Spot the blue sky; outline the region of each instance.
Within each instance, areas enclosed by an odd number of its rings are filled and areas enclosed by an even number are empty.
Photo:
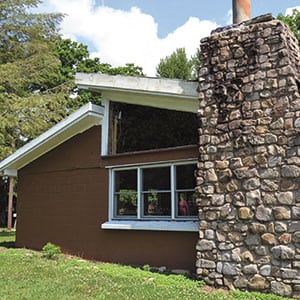
[[[185,47],[188,56],[195,54],[201,38],[208,36],[213,29],[231,23],[231,12],[232,0],[45,0],[39,9],[49,12],[60,12],[66,14],[61,26],[61,32],[63,36],[87,44],[91,55],[99,57],[101,62],[109,63],[114,66],[119,66],[131,63],[141,66],[147,76],[155,76],[155,69],[160,60],[180,47]],[[252,17],[271,12],[275,17],[280,13],[285,14],[289,8],[298,7],[300,11],[300,0],[251,0]]]
[[[112,7],[116,9],[128,10],[132,7],[135,6],[139,7],[142,11],[153,16],[158,23],[158,31],[159,37],[164,37],[169,33],[173,31],[178,27],[183,24],[192,16],[204,20],[206,19],[214,21],[221,25],[226,25],[228,18],[228,13],[232,6],[232,0],[209,0],[205,1],[201,0],[97,0],[95,5],[104,5]],[[287,8],[300,6],[300,0],[251,0],[251,8],[253,17],[268,13],[272,13],[275,17],[280,13],[285,13]]]

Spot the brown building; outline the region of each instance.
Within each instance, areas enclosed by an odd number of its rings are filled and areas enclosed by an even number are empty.
[[[102,261],[139,265],[165,266],[171,268],[194,269],[196,253],[195,246],[198,239],[198,227],[194,188],[196,186],[194,174],[197,161],[197,124],[195,114],[198,105],[197,94],[197,83],[153,78],[140,78],[91,74],[78,74],[77,81],[80,88],[84,88],[101,93],[103,98],[102,106],[88,104],[1,162],[0,169],[5,175],[18,177],[18,205],[17,246],[40,249],[48,242],[60,245],[64,252]]]
[[[300,54],[297,40],[283,23],[268,14],[239,24],[218,29],[201,41],[201,61],[198,83],[154,78],[140,78],[91,74],[78,74],[77,83],[80,88],[102,93],[102,106],[87,105],[0,163],[0,171],[9,176],[18,175],[19,183],[17,245],[40,249],[48,241],[58,244],[67,252],[98,260],[141,265],[146,264],[193,270],[195,262],[197,276],[209,285],[267,292],[290,297],[300,297],[300,115]],[[197,123],[195,111],[200,119]]]

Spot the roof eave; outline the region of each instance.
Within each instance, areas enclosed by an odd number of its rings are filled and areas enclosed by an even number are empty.
[[[39,157],[43,155],[72,137],[92,127],[93,126],[101,124],[103,117],[104,111],[103,107],[88,103],[72,114],[33,140],[26,144],[4,160],[0,162],[0,171],[3,175],[12,176],[17,176],[17,171]]]
[[[76,73],[76,83],[78,88],[100,93],[107,100],[132,104],[150,106],[159,108],[179,110],[197,113],[198,103],[198,83],[195,81],[187,81],[175,79],[141,77],[139,77],[116,75],[109,75],[96,73]]]

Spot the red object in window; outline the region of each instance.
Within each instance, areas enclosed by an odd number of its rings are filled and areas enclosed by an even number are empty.
[[[189,215],[189,206],[187,202],[184,198],[181,198],[178,204],[179,208],[179,215]]]

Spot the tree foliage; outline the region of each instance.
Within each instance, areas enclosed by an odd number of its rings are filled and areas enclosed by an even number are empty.
[[[57,43],[55,51],[56,55],[60,61],[61,65],[60,67],[59,78],[62,83],[68,80],[74,79],[75,73],[79,64],[85,59],[88,59],[89,53],[86,45],[81,44],[83,43],[78,43],[69,39],[64,39],[60,38]]]
[[[200,48],[201,47],[197,48],[196,53],[192,56],[190,60],[192,68],[191,69],[191,75],[190,79],[195,80],[199,79],[198,78],[198,76],[200,65]]]
[[[60,38],[57,44],[55,52],[56,55],[60,61],[61,64],[58,77],[62,83],[69,80],[74,80],[76,72],[96,73],[98,72],[105,73],[109,73],[111,69],[110,65],[105,63],[101,63],[99,58],[91,58],[87,46],[81,43],[79,43],[70,39],[64,39]]]
[[[69,108],[74,109],[88,102],[92,102],[96,104],[101,104],[101,99],[100,95],[84,90],[79,90],[76,88],[74,80],[76,72],[91,73],[100,73],[114,75],[119,74],[129,76],[144,76],[142,68],[129,63],[124,66],[118,67],[113,67],[107,63],[102,63],[98,57],[91,58],[86,45],[77,42],[70,39],[64,39],[60,38],[57,44],[55,52],[56,57],[60,60],[60,67],[57,76],[57,84],[62,84],[67,81],[73,84],[73,94],[79,94],[75,101],[69,103]]]
[[[191,79],[192,68],[192,64],[190,60],[188,59],[184,48],[177,48],[171,55],[161,59],[156,69],[157,75],[158,77],[175,79],[182,79],[184,80]]]
[[[134,63],[128,63],[124,65],[126,66],[114,67],[112,67],[109,69],[107,73],[112,75],[116,75],[133,76],[144,76],[144,74],[142,68],[133,64]],[[105,73],[104,71],[103,73]]]
[[[114,68],[109,64],[101,63],[99,58],[90,58],[87,46],[68,39],[62,39],[58,32],[58,26],[63,16],[59,14],[36,14],[29,11],[39,4],[40,0],[9,0],[0,2],[0,111],[1,115],[0,126],[0,159],[6,157],[29,140],[34,138],[83,104],[89,101],[100,103],[100,96],[86,91],[77,91],[74,80],[75,72],[98,72],[112,74],[135,75],[139,76],[143,75],[141,68],[129,63],[123,67]]]
[[[288,15],[284,16],[283,14],[279,14],[277,18],[287,24],[298,40],[299,46],[300,44],[300,11],[299,11],[296,9],[294,9],[291,15]]]
[[[32,56],[36,50],[37,45],[33,44],[35,40],[44,41],[53,41],[57,36],[57,31],[56,29],[58,24],[61,20],[62,16],[61,14],[39,14],[29,13],[28,10],[37,6],[41,2],[38,0],[8,0],[0,2],[0,64],[16,61],[14,60]]]
[[[144,76],[142,68],[131,63],[126,64],[125,66],[117,67],[113,67],[107,63],[101,63],[99,57],[91,58],[90,57],[87,46],[81,43],[76,42],[69,39],[60,39],[57,45],[56,51],[56,55],[59,59],[61,63],[60,72],[61,80],[64,81],[72,79],[73,80],[76,72],[95,73],[101,73],[115,75],[117,74],[129,76]]]
[[[37,0],[8,0],[0,2],[0,111],[1,115],[0,126],[0,159],[10,154],[28,140],[34,137],[69,113],[65,109],[68,98],[66,94],[66,86],[57,87],[57,74],[60,67],[60,63],[54,52],[58,38],[58,25],[62,18],[62,14],[45,14],[33,13],[29,11],[41,2]]]

